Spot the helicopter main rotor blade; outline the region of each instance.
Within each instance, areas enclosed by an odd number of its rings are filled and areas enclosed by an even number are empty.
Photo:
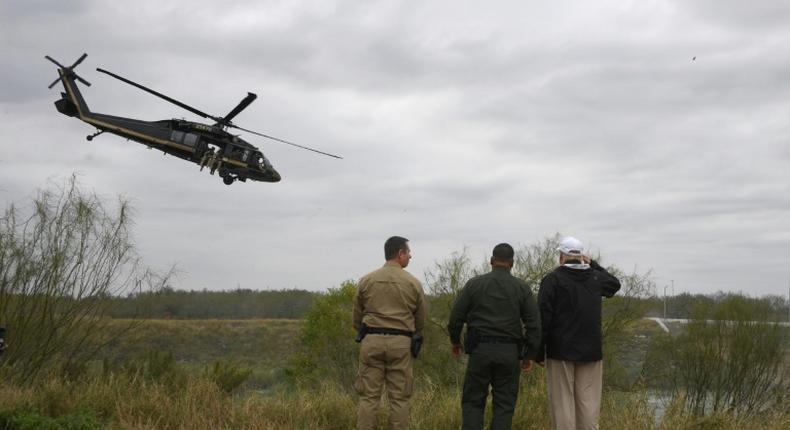
[[[241,100],[239,104],[225,116],[222,119],[222,123],[229,125],[232,119],[233,118],[251,104],[257,97],[255,93],[248,92],[248,94],[245,98]]]
[[[214,117],[183,103],[158,92],[108,71],[97,67],[97,71],[104,73],[126,83],[163,99],[184,109],[204,118],[210,118],[220,123],[221,118]]]
[[[272,136],[250,130],[232,124],[228,126],[253,134],[266,138],[270,139],[293,146],[315,152],[320,154],[339,159],[342,159],[342,157],[304,146],[291,142]]]

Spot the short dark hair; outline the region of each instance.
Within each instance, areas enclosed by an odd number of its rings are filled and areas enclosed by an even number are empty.
[[[392,236],[385,242],[384,247],[385,259],[390,260],[396,257],[400,250],[408,250],[408,239],[398,236]]]
[[[512,246],[507,243],[500,243],[494,247],[492,254],[492,259],[505,262],[514,261],[514,250]]]

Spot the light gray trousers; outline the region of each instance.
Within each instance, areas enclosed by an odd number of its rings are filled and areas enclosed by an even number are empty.
[[[598,430],[600,411],[602,387],[602,361],[586,362],[579,362],[547,359],[548,392],[551,414],[552,426],[553,430]]]

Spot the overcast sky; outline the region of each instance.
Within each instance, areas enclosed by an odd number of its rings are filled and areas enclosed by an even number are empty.
[[[136,207],[135,242],[148,264],[161,270],[175,263],[181,272],[174,285],[182,289],[279,288],[325,289],[361,276],[383,263],[383,241],[394,233],[410,239],[414,257],[409,270],[419,277],[436,262],[465,247],[481,263],[496,243],[529,244],[559,232],[580,238],[612,265],[641,272],[652,270],[659,289],[674,280],[676,292],[740,291],[754,295],[787,294],[790,269],[790,9],[787,1],[510,1],[198,1],[0,0],[0,204],[23,203],[38,189],[78,172],[81,184],[111,201],[121,194]],[[101,66],[216,116],[225,114],[251,90],[259,99],[233,120],[239,125],[344,156],[340,161],[249,135],[241,136],[262,150],[284,178],[281,183],[237,183],[229,187],[194,165],[107,133],[87,143],[92,126],[57,113],[53,104],[62,88],[45,88],[58,74],[44,54],[70,65],[84,52],[90,54],[76,71],[94,85],[81,89],[92,111],[147,120],[198,117],[94,70]]]

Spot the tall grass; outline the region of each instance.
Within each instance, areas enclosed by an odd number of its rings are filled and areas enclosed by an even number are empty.
[[[37,386],[25,388],[8,384],[0,385],[0,415],[35,416],[54,418],[83,415],[89,423],[111,429],[325,429],[354,429],[356,410],[356,397],[343,387],[330,384],[266,394],[248,392],[241,395],[230,395],[206,376],[192,376],[182,385],[167,384],[144,378],[111,375],[75,382],[54,378]],[[776,430],[790,428],[790,411],[786,405],[771,410],[760,416],[747,419],[724,414],[718,414],[702,418],[686,415],[681,407],[670,405],[660,422],[655,422],[655,411],[640,394],[606,391],[602,407],[601,427],[605,429],[657,429],[761,429]],[[412,403],[411,428],[416,430],[460,428],[460,391],[423,382],[416,391]],[[519,429],[550,429],[544,372],[537,369],[523,378],[513,426]],[[380,414],[384,423],[387,413],[385,402]],[[51,425],[47,428],[82,428]]]

